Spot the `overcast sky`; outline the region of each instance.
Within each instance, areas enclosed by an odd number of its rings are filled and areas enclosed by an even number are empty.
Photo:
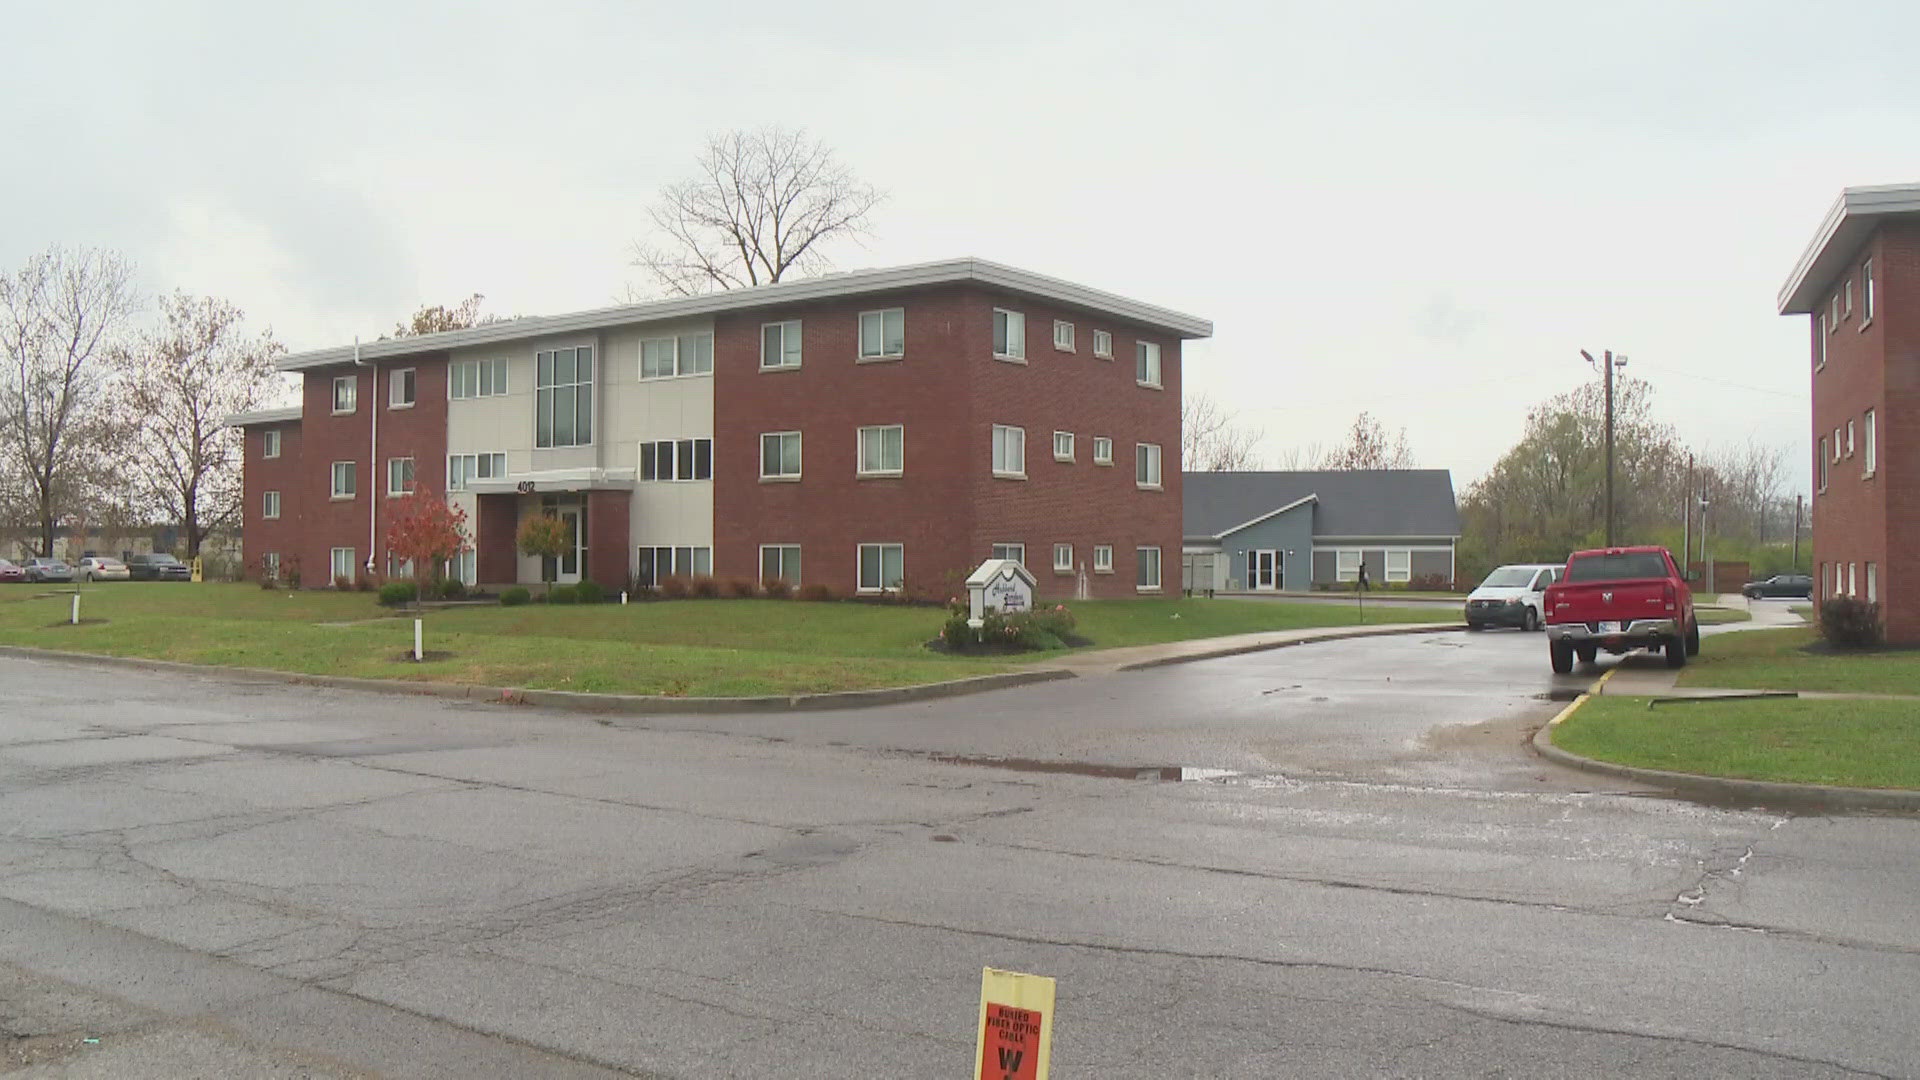
[[[1407,433],[1420,465],[1451,468],[1462,490],[1519,438],[1526,409],[1593,376],[1577,350],[1626,352],[1629,374],[1653,381],[1661,413],[1697,445],[1760,442],[1788,447],[1797,484],[1807,476],[1807,325],[1774,314],[1775,292],[1842,186],[1920,180],[1920,80],[1911,55],[1920,5],[1863,0],[1832,12],[1802,3],[1371,3],[1123,4],[388,3],[3,4],[0,43],[0,265],[10,269],[50,243],[111,246],[131,256],[148,291],[181,288],[231,299],[297,351],[379,334],[420,306],[483,292],[493,313],[544,314],[607,305],[636,274],[626,262],[657,188],[685,173],[708,133],[769,122],[807,128],[889,196],[870,242],[831,251],[842,270],[975,254],[1214,319],[1216,338],[1188,346],[1184,378],[1264,431],[1267,453],[1334,441],[1362,408]]]

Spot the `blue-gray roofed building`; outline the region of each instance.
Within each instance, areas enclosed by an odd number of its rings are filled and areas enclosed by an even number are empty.
[[[1354,582],[1363,563],[1373,585],[1453,582],[1455,546],[1460,534],[1459,517],[1449,470],[1390,470],[1259,472],[1189,472],[1184,474],[1184,578],[1188,590],[1224,592],[1297,591]]]

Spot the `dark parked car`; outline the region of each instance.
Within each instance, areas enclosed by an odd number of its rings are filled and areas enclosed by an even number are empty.
[[[1811,598],[1812,580],[1810,575],[1787,574],[1774,576],[1765,580],[1750,582],[1743,586],[1742,593],[1748,598],[1765,598],[1786,597]]]
[[[3,558],[0,558],[0,583],[17,583],[26,581],[25,569]]]
[[[60,560],[41,557],[36,557],[28,560],[24,566],[26,581],[40,583],[50,582],[71,582],[75,579],[72,569]]]
[[[178,581],[189,581],[191,575],[189,566],[169,554],[157,553],[156,554],[136,555],[127,561],[131,580]]]

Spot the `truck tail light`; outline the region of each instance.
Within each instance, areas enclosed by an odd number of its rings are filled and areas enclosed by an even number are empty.
[[[1665,610],[1671,612],[1676,611],[1677,597],[1676,589],[1670,581],[1662,585]]]

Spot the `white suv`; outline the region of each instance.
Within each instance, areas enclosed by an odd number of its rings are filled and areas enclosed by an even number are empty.
[[[1557,564],[1515,564],[1497,568],[1470,594],[1465,606],[1465,617],[1468,629],[1474,631],[1497,625],[1516,626],[1527,631],[1538,630],[1544,623],[1543,593],[1545,589],[1562,575],[1565,566]]]

